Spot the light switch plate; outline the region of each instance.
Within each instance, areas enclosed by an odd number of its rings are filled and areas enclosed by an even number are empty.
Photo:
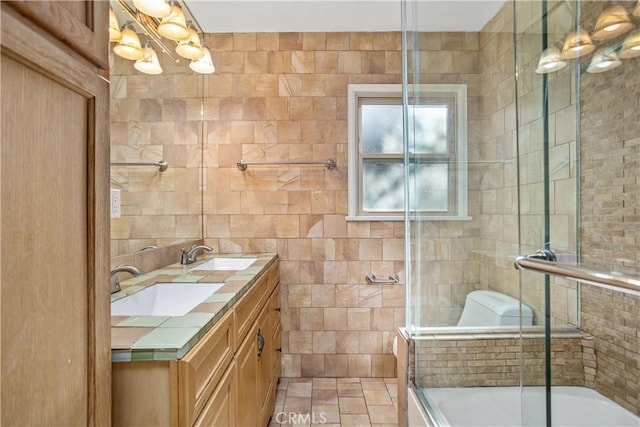
[[[121,218],[121,193],[119,189],[111,189],[110,204],[110,218]]]

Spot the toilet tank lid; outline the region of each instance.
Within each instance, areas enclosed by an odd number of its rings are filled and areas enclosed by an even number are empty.
[[[467,295],[467,299],[485,307],[496,313],[497,315],[505,317],[516,317],[520,316],[520,309],[518,300],[510,296],[498,292],[487,290],[479,290],[471,292]],[[524,304],[522,304],[522,314],[523,318],[532,318],[533,316],[531,308]]]

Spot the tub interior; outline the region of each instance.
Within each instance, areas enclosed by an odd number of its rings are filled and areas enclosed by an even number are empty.
[[[441,426],[513,426],[517,425],[538,426],[545,426],[545,411],[536,409],[545,407],[545,388],[535,387],[472,387],[420,388],[419,393],[431,416]],[[640,418],[596,391],[585,387],[555,386],[551,388],[551,403],[552,425],[572,427],[636,427],[640,426]],[[521,400],[529,409],[521,412]]]

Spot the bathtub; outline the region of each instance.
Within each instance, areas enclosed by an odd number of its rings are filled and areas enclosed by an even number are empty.
[[[544,426],[546,422],[545,406],[545,393],[543,387],[526,387],[521,391],[520,387],[470,387],[468,388],[423,388],[418,391],[427,402],[430,408],[429,415],[439,426]],[[616,427],[623,426],[640,427],[640,418],[594,390],[583,387],[575,387],[553,386],[552,391],[552,426],[601,427],[607,426]],[[432,425],[425,416],[424,408],[410,408],[418,403],[415,394],[409,398],[409,413],[414,413],[413,420],[410,414],[410,426],[425,425]],[[422,413],[423,422],[416,420],[418,413]],[[523,417],[521,413],[521,399],[525,408]]]

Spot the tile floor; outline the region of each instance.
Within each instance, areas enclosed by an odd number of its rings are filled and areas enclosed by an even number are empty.
[[[397,427],[397,378],[282,378],[278,387],[275,410],[268,427],[283,426],[316,426],[331,427],[346,426]]]

